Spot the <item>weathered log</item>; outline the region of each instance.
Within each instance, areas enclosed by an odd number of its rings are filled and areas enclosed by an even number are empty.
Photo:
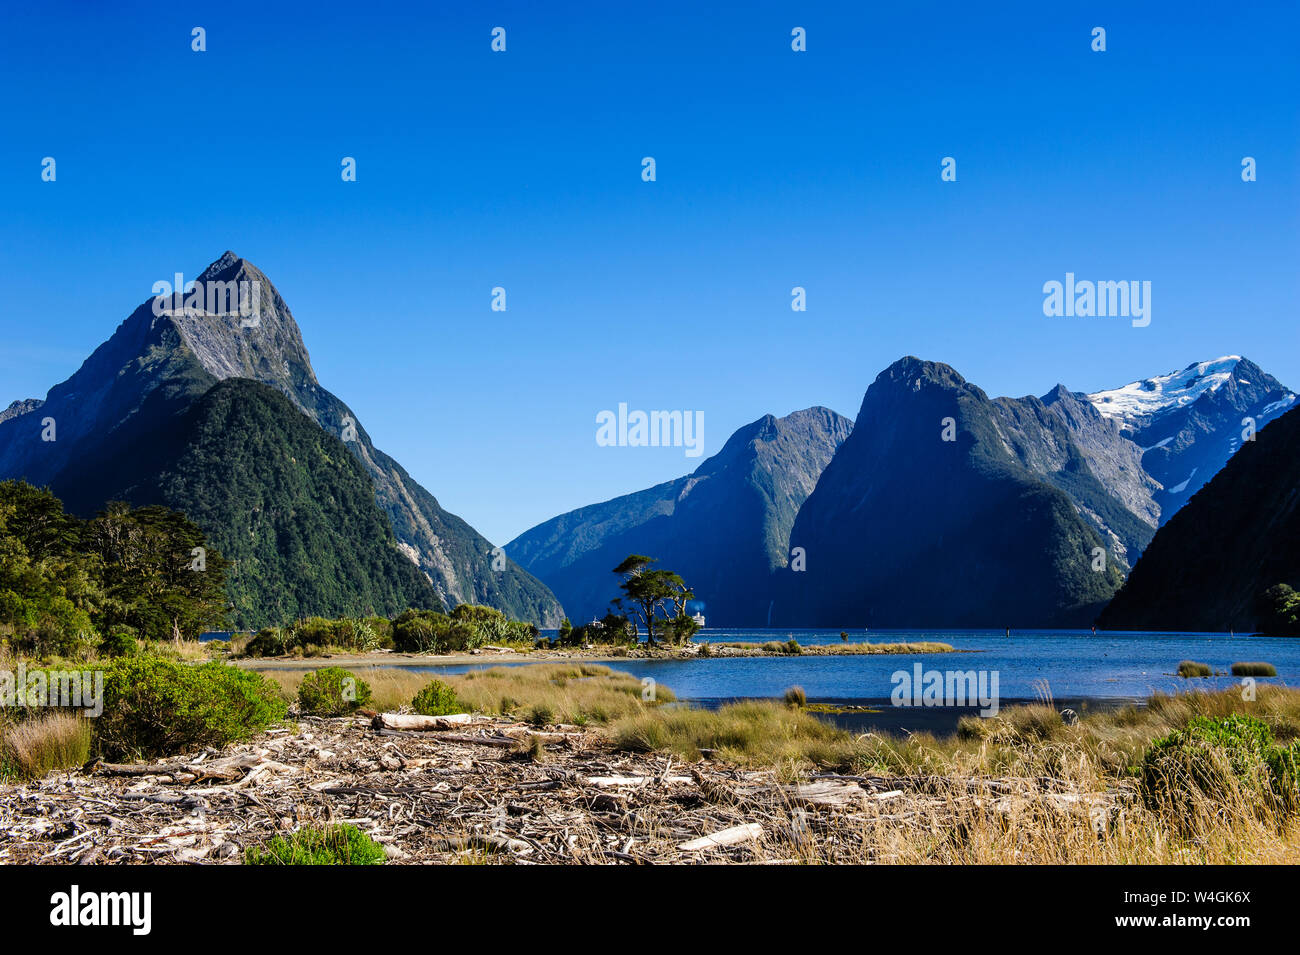
[[[480,745],[502,748],[512,748],[517,746],[519,741],[515,739],[501,735],[483,736],[461,733],[444,733],[437,737],[440,741]]]
[[[473,715],[466,713],[435,716],[428,716],[413,714],[381,713],[372,718],[371,726],[375,729],[383,729],[413,731],[427,731],[444,730],[473,723]]]
[[[827,778],[784,788],[791,802],[800,805],[834,808],[848,807],[861,804],[866,799],[866,794],[860,785],[855,782]]]
[[[114,776],[167,776],[177,781],[181,776],[192,776],[191,783],[203,780],[218,780],[227,781],[239,779],[249,770],[265,761],[254,754],[204,763],[157,763],[119,764],[96,761],[88,765],[87,773]]]
[[[757,823],[749,823],[725,829],[703,837],[680,844],[677,848],[682,851],[692,852],[731,845],[749,841],[755,841],[761,839],[763,831],[762,826]]]

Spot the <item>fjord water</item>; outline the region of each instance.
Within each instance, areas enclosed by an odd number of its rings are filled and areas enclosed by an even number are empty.
[[[1002,704],[1040,699],[1045,688],[1055,701],[1138,701],[1155,692],[1222,689],[1240,682],[1228,675],[1188,680],[1174,675],[1180,661],[1189,658],[1227,674],[1233,662],[1260,661],[1275,665],[1277,678],[1259,678],[1260,683],[1300,684],[1300,639],[1209,633],[1042,631],[983,631],[857,630],[849,633],[849,641],[879,643],[934,641],[954,646],[954,653],[767,657],[715,657],[680,660],[614,660],[607,665],[640,678],[649,677],[673,690],[678,698],[711,705],[740,698],[777,697],[794,684],[803,687],[810,701],[842,703],[887,703],[894,685],[892,675],[920,664],[923,670],[997,671]],[[708,630],[702,631],[695,639],[712,643],[786,641],[793,638],[803,645],[841,644],[840,630]],[[474,667],[432,668],[454,673]]]

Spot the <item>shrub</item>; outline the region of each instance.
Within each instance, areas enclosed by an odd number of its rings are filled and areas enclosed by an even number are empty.
[[[787,706],[799,708],[805,707],[807,704],[806,694],[803,688],[799,686],[793,686],[785,691],[783,699]]]
[[[1278,745],[1268,724],[1254,717],[1236,714],[1221,718],[1193,716],[1184,728],[1154,742],[1144,754],[1140,771],[1140,789],[1149,807],[1174,810],[1180,823],[1188,824],[1197,797],[1202,796],[1217,804],[1227,802],[1240,792],[1261,798],[1264,805],[1292,812],[1300,796],[1300,743],[1294,741],[1288,746]]]
[[[445,633],[447,618],[442,614],[431,611],[407,610],[392,621],[392,638],[396,649],[401,652],[414,653],[439,652],[439,635]]]
[[[302,713],[323,716],[339,716],[370,704],[371,690],[369,685],[349,671],[338,667],[326,667],[307,674],[303,679],[298,690],[298,699]]]
[[[1177,675],[1184,678],[1204,678],[1212,676],[1213,672],[1212,668],[1207,664],[1197,662],[1189,660],[1184,660],[1179,663],[1177,670]]]
[[[792,638],[785,645],[785,653],[792,655],[801,655],[803,651],[801,646],[796,640]]]
[[[553,707],[548,704],[540,703],[532,706],[529,710],[527,717],[528,722],[534,726],[541,727],[555,723],[555,711]]]
[[[1231,665],[1231,673],[1235,676],[1246,676],[1275,677],[1277,673],[1276,668],[1271,664],[1264,662],[1238,662]]]
[[[139,653],[141,648],[134,627],[120,626],[112,629],[101,642],[98,651],[101,656],[127,656]]]
[[[1287,584],[1280,583],[1268,589],[1258,600],[1259,620],[1260,631],[1277,636],[1300,636],[1300,593]]]
[[[160,757],[244,740],[285,716],[286,708],[275,684],[261,675],[214,661],[194,667],[148,655],[118,658],[104,672],[104,710],[94,726],[97,749],[107,758]]]
[[[40,778],[55,770],[81,766],[89,759],[92,736],[90,724],[78,715],[55,710],[14,724],[6,730],[0,743],[0,775],[21,778]]]
[[[326,828],[302,828],[287,836],[277,836],[270,840],[264,848],[250,847],[245,854],[245,863],[251,865],[376,865],[385,863],[384,849],[370,837],[352,825],[337,825]]]
[[[412,701],[412,708],[417,714],[429,716],[447,715],[464,712],[464,708],[458,699],[454,690],[446,684],[436,679],[418,692]]]
[[[280,627],[267,627],[257,632],[244,646],[244,653],[251,657],[279,656],[288,653],[293,645],[292,633]]]

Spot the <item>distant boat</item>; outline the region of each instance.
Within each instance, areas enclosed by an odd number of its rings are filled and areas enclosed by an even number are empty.
[[[691,618],[699,627],[703,628],[705,625],[705,618],[703,614],[697,611]]]

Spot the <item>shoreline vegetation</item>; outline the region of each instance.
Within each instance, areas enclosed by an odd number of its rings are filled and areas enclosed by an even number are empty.
[[[1152,697],[1145,704],[1080,715],[1045,704],[1007,706],[992,718],[961,717],[952,736],[847,732],[823,718],[834,711],[791,686],[781,699],[745,700],[708,708],[679,703],[669,688],[610,668],[621,660],[955,652],[947,643],[851,643],[805,646],[794,641],[700,643],[685,581],[635,554],[616,567],[622,593],[604,619],[548,636],[487,606],[408,610],[393,617],[309,618],[206,644],[193,638],[222,616],[222,561],[192,524],[171,511],[113,505],[90,522],[69,518],[49,493],[0,483],[0,749],[0,863],[609,862],[1060,863],[1279,862],[1300,853],[1300,691],[1273,685]],[[411,668],[506,662],[435,677]],[[1265,676],[1270,664],[1246,661],[1233,669]]]
[[[243,668],[258,670],[312,668],[317,660],[328,660],[332,665],[405,668],[452,666],[471,664],[583,661],[594,663],[616,663],[623,660],[684,660],[726,657],[758,657],[936,654],[976,651],[959,651],[948,644],[928,641],[883,643],[868,642],[824,645],[801,645],[791,641],[772,641],[765,643],[721,642],[649,649],[614,645],[538,649],[531,646],[504,646],[490,645],[453,653],[404,653],[388,650],[358,652],[317,650],[309,654],[290,654],[274,657],[232,656],[232,662]],[[225,647],[211,652],[222,653]]]
[[[1251,701],[1237,690],[1153,696],[1143,705],[1067,718],[1047,704],[1011,706],[990,719],[963,718],[952,737],[847,733],[818,718],[796,687],[782,699],[736,702],[713,710],[673,704],[673,694],[601,665],[577,662],[498,667],[436,678],[395,668],[244,671],[220,663],[192,666],[138,658],[129,671],[111,672],[112,694],[135,693],[115,721],[112,752],[101,752],[98,725],[88,761],[0,783],[0,860],[6,862],[508,863],[677,862],[888,863],[1235,863],[1292,861],[1300,847],[1300,691],[1266,684]],[[161,696],[186,702],[186,734],[180,742],[133,723]],[[63,713],[34,715],[28,735],[58,721],[60,746],[76,738],[65,723],[91,723]],[[222,701],[262,700],[256,724],[241,724]],[[104,809],[94,817],[80,815],[87,799]],[[294,820],[285,832],[275,818]]]

